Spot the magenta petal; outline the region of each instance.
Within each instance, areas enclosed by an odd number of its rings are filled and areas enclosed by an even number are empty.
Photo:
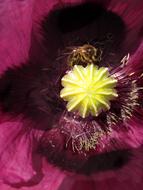
[[[24,134],[24,132],[22,132],[22,129],[23,125],[21,120],[18,121],[8,121],[3,122],[0,126],[0,171],[1,169],[0,178],[3,180],[7,183],[13,184],[30,181],[29,180],[36,175],[36,173],[33,168],[32,163],[32,152],[33,144],[32,139],[29,134]]]
[[[66,178],[65,178],[63,182],[58,190],[95,190],[95,187],[96,181],[93,181],[93,180],[89,178],[85,179],[79,179],[70,176]]]
[[[5,184],[1,183],[0,184],[0,189],[5,190],[15,190],[15,188]]]
[[[112,0],[109,5],[108,9],[116,13],[121,16],[128,26],[129,29],[133,29],[135,26],[143,24],[142,22],[143,16],[142,12],[143,6],[143,2],[139,0],[135,1],[133,0],[122,1],[124,0],[118,1]]]
[[[34,187],[30,189],[35,190],[59,190],[59,188],[65,177],[65,173],[61,170],[51,165],[44,161],[43,164],[43,169],[44,177],[42,181],[36,186],[35,187],[33,186]]]
[[[90,2],[99,3],[105,5],[111,1],[109,0],[89,0],[91,1],[87,0],[62,0],[59,2],[71,4],[77,3],[81,3]]]
[[[111,190],[111,189],[118,190],[122,190],[120,189],[127,190],[142,190],[142,183],[135,183],[131,181],[127,180],[121,181],[120,182],[113,178],[109,179],[104,181],[96,182],[95,181],[94,186],[91,182],[91,186],[90,183],[90,182],[83,181],[75,183],[72,189],[71,188],[68,184],[65,188],[60,188],[56,190],[76,190],[78,189],[76,188],[74,189],[75,185],[76,186],[80,189],[77,190]],[[50,189],[44,189],[41,182],[40,186],[35,186],[31,188],[21,188],[21,190],[48,190]],[[5,190],[16,190],[16,189],[6,185],[2,184],[0,184],[0,189]],[[54,185],[53,188],[51,190],[55,190]],[[92,184],[93,186],[91,187]]]
[[[75,181],[75,182],[70,190],[95,190],[95,182],[91,180],[92,181],[88,180],[90,181],[86,180],[88,181]]]
[[[57,190],[60,185],[62,182],[65,176],[64,172],[63,172],[56,168],[52,166],[47,164],[47,162],[43,162],[43,173],[44,177],[38,180],[36,176],[40,169],[38,171],[38,166],[40,163],[40,159],[36,161],[36,154],[34,154],[35,147],[33,143],[33,139],[34,141],[36,145],[36,141],[33,137],[33,132],[30,130],[25,129],[26,125],[26,123],[28,127],[28,123],[20,118],[15,121],[16,120],[10,120],[7,118],[1,118],[0,133],[0,171],[1,169],[0,177],[0,181],[3,182],[9,185],[4,185],[3,183],[0,185],[0,189],[9,190],[14,189],[10,187],[12,187],[17,188],[15,187],[20,187],[24,190],[30,189],[35,190]],[[6,121],[4,123],[4,120],[8,120]],[[42,168],[42,164],[41,166],[41,170]]]
[[[110,179],[98,182],[95,182],[96,185],[95,186],[96,188],[94,189],[99,190],[112,190],[110,189],[119,190],[123,189],[126,190],[135,190],[139,189],[137,190],[142,190],[142,185],[141,181],[140,183],[133,182],[135,181],[126,180],[120,181],[114,178],[110,178]]]
[[[46,16],[49,12],[50,11],[53,9],[54,9],[55,6],[58,5],[62,4],[62,2],[58,0],[46,1],[48,0],[41,0],[39,1],[35,1],[35,3],[33,9],[33,19],[35,23],[33,24],[38,24],[36,23],[40,24],[39,23],[43,18],[43,16]]]
[[[135,50],[139,43],[141,39],[143,34],[142,35],[143,21],[143,16],[142,12],[143,8],[143,1],[138,0],[136,1],[132,0],[124,1],[118,1],[112,0],[108,8],[110,10],[116,13],[117,14],[122,18],[126,25],[128,34],[123,46],[126,51],[130,49],[131,50]]]
[[[23,187],[19,189],[21,190],[59,190],[59,187],[63,180],[65,176],[64,174],[57,169],[50,166],[48,171],[47,172],[47,173],[43,179],[40,183],[34,186],[27,187]],[[14,188],[8,185],[1,183],[0,184],[0,189],[3,190],[15,190],[18,188]],[[65,189],[68,190],[70,189]]]
[[[30,45],[30,37],[32,25],[32,18],[33,0],[16,1],[16,0],[12,1],[7,0],[0,2],[0,24],[1,28],[0,33],[0,73],[1,73],[6,70],[6,68],[11,66],[14,65],[18,65],[22,62],[24,62],[28,55],[28,53]]]
[[[132,71],[132,72],[136,71],[137,72],[142,72],[143,68],[143,41],[141,41],[140,45],[136,51],[133,55],[131,60],[130,61],[128,65],[128,69]]]

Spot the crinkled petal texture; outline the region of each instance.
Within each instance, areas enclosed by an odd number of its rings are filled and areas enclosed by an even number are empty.
[[[131,131],[129,135],[124,135],[123,133],[119,136],[115,134],[116,138],[118,136],[128,144],[132,151],[133,159],[125,166],[121,170],[115,171],[100,172],[93,176],[88,178],[88,180],[78,179],[77,174],[65,180],[65,173],[61,170],[49,164],[38,154],[37,149],[38,140],[39,136],[43,134],[42,130],[32,128],[33,124],[22,116],[15,117],[5,115],[1,112],[0,119],[0,182],[0,189],[5,190],[13,190],[20,188],[23,190],[68,190],[88,190],[101,189],[105,190],[112,189],[118,190],[123,189],[139,190],[143,189],[142,181],[143,179],[143,155],[142,150],[143,138],[142,119],[143,113],[140,113],[140,119],[133,119],[130,124],[134,130]],[[39,1],[33,0],[6,0],[0,2],[0,23],[1,27],[0,34],[0,75],[10,67],[19,66],[29,58],[29,53],[32,58],[36,56],[35,51],[41,61],[47,61],[48,57],[38,54],[43,51],[37,42],[36,47],[34,41],[36,37],[41,43],[41,32],[39,36],[39,24],[45,15],[46,17],[50,11],[58,7],[64,7],[66,4],[71,6],[74,4],[80,4],[88,1],[62,0],[64,1],[53,0],[43,0]],[[136,1],[132,0],[125,1],[108,0],[93,0],[92,2],[102,3],[106,9],[112,11],[121,16],[127,27],[127,34],[124,43],[124,47],[125,55],[129,51],[134,52],[128,65],[128,69],[134,72],[143,71],[143,43],[140,42],[143,34],[143,13],[142,15],[143,3],[139,0]],[[47,34],[51,42],[56,40],[52,38],[53,33],[51,34]],[[54,32],[58,35],[58,31]]]
[[[30,47],[30,39],[32,24],[32,20],[33,0],[29,0],[19,1],[15,0],[13,1],[8,0],[4,1],[0,1],[0,24],[1,28],[0,33],[0,73],[1,73],[6,70],[6,68],[11,66],[12,65],[18,65],[22,62],[25,61],[28,56],[28,52]]]
[[[108,190],[112,189],[117,190],[121,190],[122,188],[126,190],[130,189],[134,190],[138,189],[142,189],[141,184],[142,183],[135,183],[134,181],[126,180],[125,180],[121,182],[120,180],[120,182],[114,178],[110,178],[110,179],[102,181],[94,182],[96,181],[91,180],[87,181],[89,180],[80,180],[76,181],[70,186],[67,184],[62,184],[60,188],[58,189],[61,190],[67,190],[67,186],[68,188],[68,190]]]
[[[48,190],[46,189],[52,190],[53,186],[57,189],[64,178],[64,173],[58,169],[42,162],[41,158],[37,154],[35,150],[36,145],[36,141],[33,136],[33,131],[26,129],[29,125],[29,123],[25,121],[21,118],[14,119],[2,116],[1,120],[0,129],[0,146],[1,144],[0,153],[0,168],[1,172],[0,174],[0,178],[5,184],[9,185],[15,189],[20,187],[29,186],[21,189],[27,189],[28,187],[31,189],[43,189]],[[11,189],[11,188],[2,184],[3,189]],[[42,165],[44,166],[42,169]]]
[[[115,1],[111,1],[108,7],[109,10],[111,10],[121,16],[125,23],[126,23],[127,29],[128,34],[126,39],[124,42],[124,49],[126,52],[128,48],[128,51],[132,51],[136,49],[139,44],[141,39],[142,39],[143,35],[143,21],[142,23],[143,17],[142,11],[143,9],[143,3],[139,0],[135,1],[137,2],[131,0],[125,1],[122,0],[117,2]]]
[[[32,167],[32,145],[31,138],[27,138],[27,136],[22,134],[22,128],[23,124],[19,121],[6,121],[0,125],[0,142],[1,146],[0,155],[1,160],[0,158],[1,177],[9,183],[19,183],[23,181],[27,181],[30,180],[33,175],[35,175],[33,170]]]

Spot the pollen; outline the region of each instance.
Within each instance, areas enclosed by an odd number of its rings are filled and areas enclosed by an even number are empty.
[[[67,102],[67,110],[70,112],[75,112],[75,111],[83,118],[88,117],[86,116],[91,115],[97,117],[102,111],[106,111],[110,109],[110,101],[118,97],[118,96],[117,92],[115,88],[117,83],[117,80],[112,77],[109,72],[107,67],[99,67],[96,65],[91,64],[84,67],[80,65],[75,65],[72,70],[67,73],[61,80],[61,85],[62,83],[63,88],[60,93],[60,97],[65,101]]]

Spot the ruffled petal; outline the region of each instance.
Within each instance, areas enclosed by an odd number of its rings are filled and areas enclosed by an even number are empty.
[[[0,73],[4,72],[7,68],[8,67],[10,67],[14,65],[20,65],[22,61],[23,63],[28,56],[28,52],[30,47],[30,37],[32,25],[32,18],[33,0],[28,0],[20,1],[14,0],[12,1],[6,0],[0,2],[0,24],[1,28],[0,33]]]
[[[128,70],[132,71],[133,72],[142,72],[143,70],[143,39],[140,44],[140,45],[136,51],[132,56],[132,58],[127,66],[128,66]]]
[[[74,185],[72,186],[71,190],[95,190],[95,182],[93,181],[75,181]]]
[[[119,190],[123,189],[125,190],[129,190],[127,189],[134,190],[142,190],[142,185],[141,181],[140,183],[135,183],[134,181],[126,180],[122,181],[118,181],[117,179],[112,178],[110,179],[98,182],[95,182],[96,186],[95,184],[95,189],[98,190],[112,190],[110,189]]]
[[[58,190],[63,181],[66,176],[66,173],[58,168],[53,166],[52,165],[47,163],[48,162],[44,160],[43,163],[43,171],[44,177],[42,181],[34,188],[34,185],[32,190],[37,190],[41,189],[44,190]]]
[[[95,179],[95,181],[89,181],[91,180],[87,181],[88,180],[82,181],[75,181],[75,183],[71,186],[73,187],[68,186],[68,183],[65,187],[65,189],[62,185],[61,187],[63,188],[59,189],[60,190],[90,190],[109,190],[113,189],[116,190],[120,190],[122,189],[127,190],[129,189],[134,190],[138,189],[140,190],[142,189],[142,185],[141,182],[139,183],[130,182],[129,180],[121,181],[119,181],[113,178],[110,179],[102,181],[98,181],[98,183]]]
[[[0,171],[1,169],[0,178],[0,189],[9,190],[19,188],[25,190],[29,189],[36,190],[42,189],[45,190],[57,190],[60,185],[65,177],[65,173],[57,168],[50,165],[44,159],[43,162],[41,156],[37,150],[37,141],[42,132],[38,130],[31,130],[31,122],[25,120],[20,116],[16,118],[16,119],[5,115],[1,115],[0,122]]]
[[[62,2],[58,0],[49,1],[43,0],[39,1],[35,1],[35,2],[33,10],[33,20],[35,25],[37,21],[38,23],[39,25],[39,23],[43,18],[43,16],[45,16],[53,9],[58,6],[62,4]]]
[[[61,185],[59,189],[57,190],[68,190],[66,189],[71,190],[95,190],[95,181],[91,180],[80,180],[72,179],[70,176],[68,179],[67,177]]]
[[[33,137],[30,131],[26,129],[26,131],[23,126],[24,123],[22,119],[20,118],[16,120],[8,119],[4,119],[8,121],[2,121],[0,125],[0,168],[1,172],[0,175],[0,179],[4,181],[5,183],[19,186],[24,185],[29,185],[34,183],[38,183],[41,179],[42,177],[42,173],[40,173],[39,164],[40,166],[40,157],[37,161],[37,157],[38,158],[34,152],[34,147],[36,143],[36,142],[33,141]],[[36,173],[39,172],[38,174]]]
[[[116,13],[120,16],[121,16],[128,26],[129,29],[134,29],[136,30],[135,26],[141,26],[143,24],[142,22],[143,16],[142,12],[143,6],[143,2],[139,0],[136,1],[132,0],[125,1],[123,0],[119,1],[111,0],[109,6],[108,4],[108,9]]]
[[[143,24],[142,19],[143,21],[143,16],[142,12],[143,8],[143,1],[137,0],[138,1],[130,0],[126,1],[120,0],[122,1],[116,1],[112,0],[109,5],[108,8],[110,10],[114,12],[120,16],[122,18],[126,25],[127,31],[127,36],[123,44],[124,48],[124,51],[135,51],[140,42],[141,39],[143,35],[142,32]]]

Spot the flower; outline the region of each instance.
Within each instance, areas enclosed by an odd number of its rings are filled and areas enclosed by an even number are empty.
[[[17,1],[6,1],[0,2],[1,4],[0,58],[1,62],[0,72],[1,76],[0,81],[0,163],[1,174],[0,175],[1,189],[6,190],[10,190],[19,188],[23,190],[33,189],[34,190],[44,189],[48,190],[81,189],[116,189],[142,189],[142,153],[143,130],[142,128],[143,108],[142,97],[143,83],[143,59],[142,55],[143,51],[142,34],[142,4],[140,0],[136,1],[131,0],[118,2],[113,0],[109,1],[49,1],[43,0],[39,1],[29,0]],[[67,62],[71,50],[88,43],[95,47],[99,50],[101,56],[98,65],[102,67],[108,67],[110,72],[118,81],[116,87],[118,97],[112,102],[109,110],[105,112],[100,113],[98,117],[89,117],[82,118],[76,113],[67,111],[65,103],[60,97],[61,83],[61,79],[69,69]]]

